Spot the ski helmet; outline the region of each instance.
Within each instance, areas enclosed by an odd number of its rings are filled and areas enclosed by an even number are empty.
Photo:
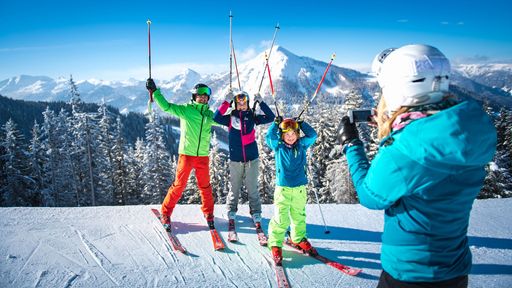
[[[438,102],[449,91],[449,85],[450,63],[443,53],[436,48],[428,45],[418,44],[407,45],[397,49],[393,48],[387,49],[383,51],[374,58],[372,65],[372,69],[382,90],[382,95],[386,102],[388,111],[391,112],[398,110],[401,106],[416,106]]]
[[[238,102],[245,102],[248,106],[249,100],[249,94],[247,92],[243,91],[239,91],[239,92],[235,94],[234,101],[235,105],[235,109],[237,108]]]
[[[210,100],[211,90],[206,84],[199,83],[195,85],[191,92],[192,92],[192,100],[195,101],[197,95],[206,95],[208,96],[208,100]]]

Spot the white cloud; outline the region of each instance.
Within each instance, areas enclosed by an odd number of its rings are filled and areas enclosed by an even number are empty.
[[[396,21],[400,23],[406,23],[410,21],[407,19],[400,19]]]
[[[444,25],[448,25],[451,24],[447,21],[442,21],[441,24]]]
[[[257,55],[257,52],[255,48],[251,46],[240,52],[236,52],[238,56],[237,58],[237,62],[240,63],[240,61],[245,61],[249,60],[253,58]]]

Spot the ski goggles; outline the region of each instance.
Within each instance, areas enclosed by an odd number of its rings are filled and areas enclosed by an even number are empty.
[[[248,94],[245,92],[243,92],[235,96],[235,101],[241,103],[246,103],[248,100]]]
[[[299,129],[299,125],[298,124],[295,120],[291,119],[285,119],[280,123],[279,127],[282,133],[286,133],[290,131],[296,131]]]
[[[205,95],[210,96],[211,94],[211,89],[208,87],[200,87],[198,88],[197,88],[194,94],[199,95]]]

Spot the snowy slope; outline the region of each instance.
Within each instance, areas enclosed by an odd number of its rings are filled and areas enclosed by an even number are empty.
[[[248,206],[242,206],[238,223],[240,243],[227,243],[227,250],[215,252],[198,205],[178,205],[173,216],[175,232],[189,251],[189,255],[173,252],[166,243],[162,228],[150,211],[149,206],[66,208],[0,208],[0,287],[242,287],[276,287],[275,277],[270,260],[268,249],[259,246],[248,216]],[[364,273],[357,277],[347,276],[324,264],[290,250],[284,250],[284,263],[292,287],[375,287],[381,270],[379,257],[383,212],[368,210],[359,205],[333,205],[321,205],[331,234],[325,234],[317,206],[311,205],[307,207],[308,234],[313,244],[319,248],[320,253],[349,265],[364,269]],[[474,205],[469,232],[474,264],[470,278],[470,287],[512,287],[512,228],[510,224],[512,199],[479,200]],[[217,226],[223,237],[227,237],[227,225],[223,206],[217,206]],[[264,229],[272,213],[272,205],[264,205]]]

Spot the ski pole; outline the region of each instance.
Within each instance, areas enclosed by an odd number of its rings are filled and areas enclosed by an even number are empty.
[[[258,92],[259,93],[260,93],[262,85],[265,75],[265,70],[267,69],[268,63],[269,58],[272,51],[277,33],[278,30],[280,29],[279,24],[278,22],[275,27],[275,29],[272,41],[269,52],[268,57],[266,57],[266,60],[264,65],[262,77],[259,85]]]
[[[238,68],[236,58],[236,54],[234,50],[234,45],[232,42],[233,56],[237,76],[238,86],[240,91],[242,91],[240,80]]]
[[[231,11],[230,12],[229,16],[230,20],[230,68],[229,85],[229,91],[232,92],[232,59],[233,55],[232,38],[232,19],[233,17]]]
[[[329,234],[330,232],[327,228],[327,227],[323,214],[321,207],[319,203],[319,201],[317,193],[315,189],[313,189],[316,199],[317,203],[321,216],[324,226],[324,232],[325,234]]]
[[[327,66],[321,79],[316,89],[312,98],[307,102],[305,106],[300,113],[296,119],[300,119],[301,115],[306,111],[310,104],[316,97],[324,80],[329,69],[332,63],[336,56],[334,52],[331,57],[330,61]]]
[[[269,80],[270,82],[271,94],[274,100],[274,103],[277,115],[279,117],[280,115],[276,100],[276,97],[273,85],[273,82],[271,76],[270,68],[268,64],[268,59],[267,55],[265,55],[267,59],[267,63],[266,67],[268,72]]]
[[[148,50],[149,78],[151,78],[151,41],[150,30],[151,20],[149,19],[147,20],[148,30]],[[152,108],[153,96],[153,92],[150,91],[149,93],[148,108],[148,112],[150,120],[151,121],[153,121],[153,113]]]

